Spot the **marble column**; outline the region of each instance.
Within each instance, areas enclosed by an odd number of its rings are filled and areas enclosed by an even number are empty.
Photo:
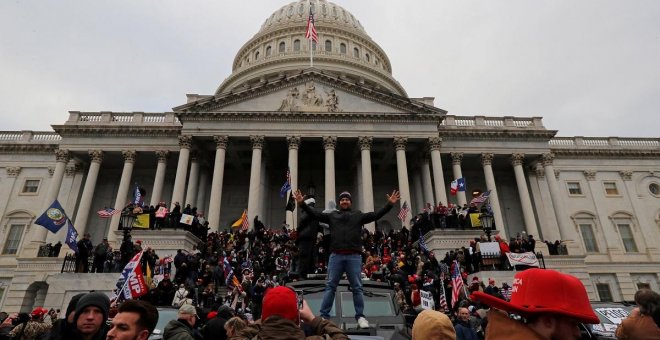
[[[363,195],[362,202],[363,202],[362,211],[366,212],[370,212],[374,211],[373,185],[370,152],[373,141],[373,137],[367,136],[361,136],[358,138],[358,142],[361,152],[361,159],[362,197]],[[366,224],[366,228],[371,232],[375,232],[375,223]]]
[[[328,210],[330,202],[334,202],[336,197],[335,186],[335,159],[334,154],[337,142],[337,137],[331,136],[323,136],[323,144],[325,152],[325,197],[323,206]],[[317,206],[321,207],[321,204],[317,204]]]
[[[200,161],[199,156],[197,152],[192,152],[190,159],[191,159],[190,174],[188,180],[187,190],[186,194],[185,205],[191,204],[191,208],[196,202],[195,202],[197,195],[199,178],[200,166]]]
[[[514,153],[511,157],[511,162],[514,169],[515,176],[522,208],[524,222],[527,234],[537,237],[539,235],[537,226],[526,180],[524,172],[523,165],[525,155],[522,153]]]
[[[393,143],[396,150],[397,168],[398,182],[400,194],[400,204],[403,205],[406,201],[409,206],[410,211],[404,220],[402,224],[410,230],[410,226],[409,223],[411,216],[414,212],[412,205],[410,191],[409,187],[407,166],[405,153],[407,141],[407,137],[395,136],[393,140]]]
[[[87,230],[87,226],[89,214],[97,180],[103,158],[103,150],[93,150],[89,152],[91,159],[91,161],[77,212],[74,226],[82,237]]]
[[[553,206],[562,241],[567,241],[566,244],[570,255],[577,255],[584,254],[584,250],[580,244],[577,233],[569,221],[569,218],[564,205],[557,180],[555,176],[555,170],[553,166],[554,154],[550,153],[544,153],[541,158],[545,174],[546,181],[548,185]]]
[[[220,223],[221,205],[223,182],[225,161],[226,151],[228,143],[228,136],[214,136],[214,140],[216,144],[216,152],[211,188],[211,194],[208,212],[208,219],[210,228],[215,231],[219,231]]]
[[[193,206],[197,207],[197,212],[202,213],[206,216],[207,209],[206,205],[207,199],[206,199],[208,184],[209,176],[208,171],[208,167],[206,166],[206,162],[200,164],[200,172],[198,188],[197,193],[195,199],[195,203]]]
[[[136,151],[132,150],[124,150],[122,153],[124,163],[121,177],[114,206],[115,209],[122,210],[128,203],[127,197],[131,186],[131,182],[132,174],[136,157]],[[116,236],[114,231],[118,230],[120,219],[120,214],[116,214],[112,216],[107,234],[108,242],[115,247],[116,245]],[[128,225],[123,227],[129,227]]]
[[[428,155],[425,155],[421,162],[421,171],[424,202],[424,207],[429,203],[434,207],[437,203],[434,198],[433,191],[430,169],[429,168],[429,162]]]
[[[413,171],[412,178],[412,185],[413,189],[412,193],[414,198],[414,204],[411,208],[411,213],[414,215],[420,212],[424,209],[425,205],[424,199],[423,195],[422,182],[420,171]]]
[[[301,140],[301,136],[287,136],[286,138],[288,146],[288,166],[290,171],[290,175],[291,181],[290,183],[292,190],[300,189],[298,185],[298,151],[300,146]],[[286,211],[286,222],[291,229],[296,229],[297,214],[295,209],[294,212]]]
[[[167,163],[167,159],[169,155],[169,152],[165,150],[160,150],[155,152],[157,156],[158,160],[154,182],[151,199],[150,205],[155,206],[160,203],[162,198],[162,194],[166,171]]]
[[[247,213],[249,221],[252,222],[258,213],[259,204],[261,196],[260,192],[261,180],[261,165],[262,151],[264,144],[264,136],[260,135],[254,135],[249,137],[252,144],[252,156],[250,178],[249,188],[248,209]],[[254,227],[250,222],[250,230]]]
[[[48,190],[43,202],[43,206],[41,210],[45,211],[58,197],[64,176],[67,164],[70,158],[69,150],[59,149],[55,151],[56,164]],[[45,243],[47,236],[48,230],[40,226],[31,227],[29,240],[31,241],[29,245],[23,246],[24,250],[22,251],[23,257],[28,257],[37,256],[38,248]],[[70,218],[72,212],[68,212]],[[10,175],[9,171],[8,167],[8,175]]]
[[[192,145],[192,136],[188,135],[178,136],[180,149],[178,162],[172,197],[171,207],[174,208],[174,203],[179,202],[184,208],[184,195],[190,154],[190,150]]]
[[[442,140],[440,137],[430,137],[428,141],[430,151],[433,175],[434,188],[436,201],[433,201],[434,205],[437,205],[438,202],[442,202],[443,205],[447,205],[448,203],[441,160],[441,156],[440,151]]]
[[[452,161],[452,165],[454,180],[458,179],[463,177],[461,168],[461,164],[463,156],[463,152],[452,152],[451,155]],[[458,205],[463,206],[467,203],[465,191],[457,191],[457,197]],[[467,188],[464,189],[467,190]]]
[[[484,172],[487,190],[490,190],[489,200],[492,211],[493,212],[495,225],[500,235],[503,239],[507,239],[506,227],[504,223],[495,182],[494,174],[492,168],[492,162],[494,157],[494,153],[482,153],[481,156],[482,165]],[[538,235],[533,235],[538,239]]]

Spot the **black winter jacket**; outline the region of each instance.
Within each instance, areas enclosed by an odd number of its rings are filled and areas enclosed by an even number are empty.
[[[320,212],[313,209],[303,202],[299,205],[306,213],[313,216],[321,222],[327,223],[330,228],[331,236],[330,251],[353,251],[359,253],[362,251],[362,247],[361,234],[363,225],[376,221],[382,217],[391,210],[393,206],[389,202],[381,209],[377,212],[362,213],[361,211],[347,210],[339,210],[326,213]]]

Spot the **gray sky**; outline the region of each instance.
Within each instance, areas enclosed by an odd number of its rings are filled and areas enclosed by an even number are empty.
[[[392,63],[394,75],[412,97],[435,97],[435,105],[456,115],[519,116],[543,116],[546,128],[560,130],[558,135],[658,137],[660,102],[660,0],[497,0],[430,0],[404,1],[382,0],[336,0],[357,17],[370,35],[387,53]],[[0,114],[2,118],[1,130],[51,130],[50,124],[63,124],[68,118],[68,111],[166,111],[185,102],[185,93],[211,94],[230,73],[233,59],[241,45],[255,34],[267,17],[289,1],[261,0],[242,1],[208,0],[97,1],[75,0],[42,1],[0,0]]]

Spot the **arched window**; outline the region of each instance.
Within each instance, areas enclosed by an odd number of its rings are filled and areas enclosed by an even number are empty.
[[[583,240],[584,248],[587,253],[598,253],[599,251],[598,241],[596,237],[597,224],[596,223],[596,215],[585,211],[581,211],[570,217],[572,218],[578,229]]]
[[[367,54],[365,54],[366,61],[369,62],[370,62],[370,56],[367,52]]]
[[[255,60],[258,60],[260,56],[260,55],[259,51],[256,51],[255,54]]]
[[[330,40],[326,40],[325,43],[325,51],[330,52],[332,52],[332,42]]]
[[[360,53],[358,48],[354,48],[353,51],[353,55],[355,58],[359,58],[360,57]]]
[[[347,49],[346,44],[342,43],[340,45],[340,52],[341,54],[345,54],[347,53]]]
[[[286,48],[285,42],[281,42],[279,45],[279,53],[283,53],[285,52],[285,48]]]
[[[297,40],[294,40],[293,46],[293,50],[296,51],[300,51],[300,40],[296,39]]]
[[[266,57],[267,57],[271,56],[272,52],[272,50],[271,46],[268,46],[266,49]]]

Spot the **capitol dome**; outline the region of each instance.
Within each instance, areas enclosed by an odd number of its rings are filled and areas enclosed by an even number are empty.
[[[407,97],[405,90],[392,76],[390,60],[380,46],[371,39],[357,19],[347,10],[331,2],[324,0],[298,0],[280,8],[267,18],[257,33],[243,45],[236,55],[232,67],[232,73],[217,89],[216,94],[222,94],[238,88],[246,88],[291,74],[296,74],[310,67],[310,50],[309,41],[305,39],[306,26],[311,5],[319,38],[318,46],[314,46],[313,67],[321,72],[376,89],[389,91],[395,94]]]

